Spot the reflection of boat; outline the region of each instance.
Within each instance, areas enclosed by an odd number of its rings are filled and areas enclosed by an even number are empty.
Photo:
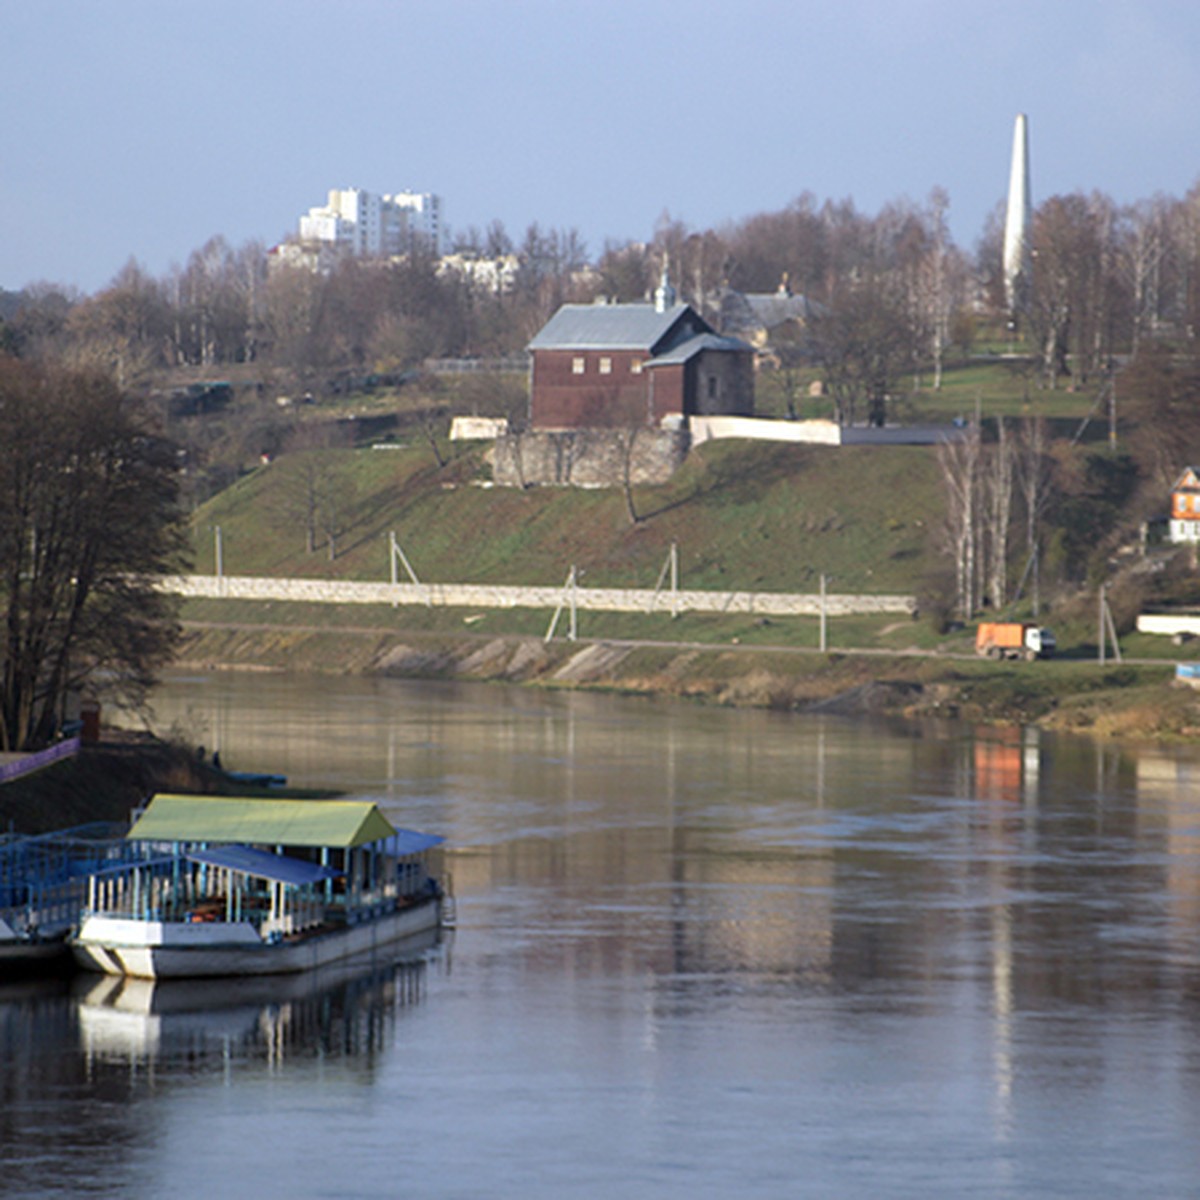
[[[152,979],[281,974],[312,970],[440,926],[443,892],[428,872],[427,857],[443,838],[392,827],[372,801],[322,801],[157,795],[127,836],[158,851],[153,857],[92,875],[85,914],[71,943],[76,960],[88,969]]]
[[[73,986],[80,1031],[86,1053],[106,1058],[154,1058],[183,1052],[192,1061],[214,1051],[224,1058],[234,1046],[248,1048],[259,1042],[278,1052],[285,1041],[297,1048],[310,1047],[313,1035],[329,1022],[350,1019],[373,1020],[372,1011],[416,1002],[422,993],[426,954],[440,939],[435,929],[389,947],[386,954],[359,956],[314,971],[281,976],[253,976],[219,979],[157,980],[89,974],[79,975]]]
[[[16,929],[0,916],[0,974],[6,975],[14,971],[25,969],[33,970],[46,966],[55,966],[68,959],[64,933],[58,936],[43,936],[36,932]]]

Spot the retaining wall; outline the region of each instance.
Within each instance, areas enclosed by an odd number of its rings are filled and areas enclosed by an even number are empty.
[[[819,615],[823,605],[820,595],[738,591],[722,592],[681,590],[673,594],[667,590],[542,587],[517,587],[453,584],[393,584],[382,582],[331,581],[227,576],[176,576],[163,579],[163,590],[187,597],[318,603],[416,605],[457,608],[527,608],[552,609],[571,602],[581,610],[629,612],[668,612],[749,613],[764,615]],[[823,598],[827,616],[894,613],[910,615],[916,611],[916,597],[901,595],[833,595]]]
[[[842,426],[831,420],[816,419],[791,421],[777,419],[728,416],[692,416],[687,419],[694,444],[729,438],[828,445],[934,445],[964,437],[965,429],[957,426]]]
[[[493,454],[493,476],[497,485],[523,487],[530,484],[594,487],[620,486],[627,475],[634,484],[657,484],[667,482],[686,457],[689,437],[683,430],[632,429],[594,429],[533,431],[496,437]]]

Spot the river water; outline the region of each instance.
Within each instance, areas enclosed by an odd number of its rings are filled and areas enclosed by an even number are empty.
[[[171,678],[156,701],[157,725],[219,750],[227,767],[284,772],[292,783],[375,795],[395,823],[446,835],[458,926],[437,944],[312,981],[160,987],[96,978],[0,986],[0,1195],[483,1197],[1179,1197],[1200,1195],[1200,752],[1117,750],[1084,739],[725,710],[617,697],[487,687],[219,673]]]

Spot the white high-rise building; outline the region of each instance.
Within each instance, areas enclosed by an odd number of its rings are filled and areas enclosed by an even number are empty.
[[[334,189],[329,192],[326,205],[313,208],[299,220],[299,237],[302,242],[332,244],[356,256],[388,256],[407,253],[420,244],[436,255],[440,253],[441,235],[441,199],[433,194],[408,192],[380,196],[361,189]]]
[[[441,197],[430,193],[402,192],[384,196],[385,209],[399,216],[403,212],[408,226],[403,236],[411,244],[419,240],[435,255],[440,256],[442,248],[441,213]]]

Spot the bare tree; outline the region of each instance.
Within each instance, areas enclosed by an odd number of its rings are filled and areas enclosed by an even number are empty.
[[[813,315],[807,328],[814,362],[821,368],[826,389],[833,400],[839,424],[853,424],[864,406],[868,420],[877,425],[884,424],[888,399],[910,355],[911,327],[902,304],[893,297],[886,281],[879,277],[861,281],[841,292],[827,309]]]
[[[1041,528],[1048,504],[1050,489],[1050,461],[1047,454],[1048,442],[1045,421],[1040,418],[1029,418],[1024,421],[1018,431],[1014,462],[1015,474],[1024,508],[1026,565],[1018,589],[1019,595],[1026,579],[1031,579],[1034,614],[1040,610],[1040,540]]]
[[[947,497],[945,532],[946,542],[953,559],[956,603],[963,620],[970,619],[978,607],[977,574],[979,485],[982,444],[978,424],[973,424],[961,439],[943,441],[936,450]]]
[[[174,447],[157,437],[143,414],[105,375],[44,368],[0,358],[0,581],[0,600],[5,632],[0,651],[0,750],[13,751],[46,741],[56,728],[66,695],[85,686],[105,689],[133,703],[141,700],[172,651],[178,636],[173,602],[157,586],[157,576],[180,571],[184,560],[184,530],[178,505],[178,467]]]
[[[984,502],[980,509],[985,523],[985,543],[987,558],[987,597],[992,607],[998,609],[1007,603],[1009,544],[1013,493],[1014,459],[1012,446],[1003,418],[997,420],[997,443],[986,458],[981,478]]]

